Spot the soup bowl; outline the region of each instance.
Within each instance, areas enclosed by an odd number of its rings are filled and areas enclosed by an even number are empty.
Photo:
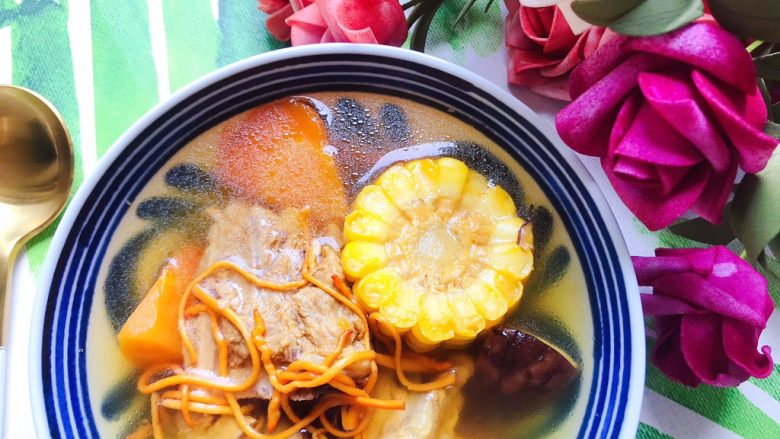
[[[110,241],[131,204],[154,175],[185,144],[214,125],[251,108],[286,96],[331,91],[376,93],[405,99],[442,110],[474,127],[494,142],[536,182],[568,235],[574,253],[581,267],[584,290],[570,293],[587,295],[589,309],[578,310],[592,332],[580,353],[583,371],[576,413],[561,421],[571,424],[567,435],[585,438],[635,436],[644,380],[644,336],[639,297],[631,262],[619,229],[598,187],[575,155],[562,145],[553,129],[513,96],[475,74],[440,59],[407,50],[379,46],[331,44],[279,50],[240,61],[195,81],[149,111],[114,144],[79,190],[65,214],[53,240],[40,283],[31,338],[30,366],[36,430],[40,437],[99,437],[105,401],[97,402],[90,375],[111,373],[87,355],[99,358],[101,349],[87,336],[102,307],[97,297],[99,272]]]

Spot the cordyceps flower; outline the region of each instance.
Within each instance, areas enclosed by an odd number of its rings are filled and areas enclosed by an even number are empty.
[[[735,386],[751,377],[765,378],[774,370],[769,345],[756,352],[759,338],[774,307],[768,291],[766,279],[745,261],[723,246],[706,249],[656,249],[656,257],[632,257],[640,286],[652,286],[653,294],[642,294],[644,313],[655,318],[657,337],[652,359],[654,364],[670,378],[688,386],[696,386],[701,383],[717,386]]]
[[[486,178],[460,161],[452,158],[418,160],[393,166],[383,173],[374,184],[364,187],[355,200],[352,212],[346,217],[344,231],[346,244],[342,253],[342,265],[349,278],[356,281],[354,292],[361,306],[371,312],[377,312],[405,338],[412,348],[419,351],[431,350],[441,344],[458,345],[469,343],[485,329],[499,323],[508,311],[517,305],[523,292],[523,284],[533,268],[532,234],[523,219],[519,218],[512,197],[500,186],[489,184]]]
[[[779,141],[763,132],[767,119],[767,110],[756,81],[756,68],[740,40],[714,24],[699,22],[667,34],[649,37],[616,38],[603,45],[572,72],[568,86],[573,102],[558,113],[556,125],[561,138],[577,152],[601,158],[606,175],[627,207],[651,230],[658,230],[669,225],[689,209],[711,222],[719,224],[739,166],[747,173],[756,173],[765,167]]]
[[[562,8],[554,5],[554,1],[535,1],[529,2],[535,7],[528,7],[529,1],[505,0],[508,11],[506,22],[506,44],[509,56],[508,67],[508,82],[526,87],[538,94],[565,101],[570,100],[568,89],[568,76],[572,69],[595,51],[605,39],[605,29],[588,25],[575,34]],[[538,7],[552,3],[552,6]]]
[[[398,0],[306,0],[307,6],[299,9],[291,16],[286,19],[286,23],[291,27],[291,41],[293,46],[332,42],[368,43],[400,46],[405,42],[408,32],[406,18]]]

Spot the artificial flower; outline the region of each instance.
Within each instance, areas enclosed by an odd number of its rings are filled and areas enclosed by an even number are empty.
[[[294,13],[293,5],[299,9],[309,4],[312,0],[259,0],[259,9],[268,14],[266,21],[266,28],[269,33],[280,41],[286,41],[290,39],[290,26],[286,24],[285,20]]]
[[[506,21],[506,43],[509,55],[508,70],[508,79],[510,83],[526,86],[538,94],[561,100],[570,100],[567,86],[569,73],[576,65],[596,51],[604,36],[604,28],[590,27],[582,33],[575,35],[559,7],[555,6],[539,7],[525,7],[527,0],[518,3],[518,0],[504,0],[509,12]],[[535,2],[539,3],[555,3],[553,2]]]
[[[717,386],[735,386],[751,377],[765,378],[773,371],[773,363],[770,346],[764,346],[757,352],[759,338],[774,307],[765,278],[745,261],[725,247],[719,246],[706,249],[656,249],[656,257],[632,257],[639,285],[653,287],[653,293],[641,295],[645,314],[654,317],[657,339],[652,356],[653,364],[673,380],[689,386],[696,386],[702,383]]]
[[[740,40],[712,23],[698,22],[671,33],[652,37],[618,37],[604,44],[572,72],[569,87],[573,102],[559,112],[556,122],[558,131],[564,141],[578,153],[600,157],[606,174],[623,202],[650,230],[658,230],[667,226],[689,209],[711,222],[719,224],[739,166],[747,173],[756,173],[764,168],[779,141],[762,132],[767,122],[767,110],[757,84],[755,66]]]
[[[408,31],[405,15],[398,0],[315,0],[286,19],[286,23],[291,27],[291,40],[293,46],[318,43],[335,42],[370,43],[400,46],[406,41]]]
[[[519,0],[520,4],[525,7],[532,8],[541,8],[553,6],[558,6],[558,7],[575,35],[579,35],[590,28],[591,24],[582,19],[572,10],[571,5],[574,0]]]

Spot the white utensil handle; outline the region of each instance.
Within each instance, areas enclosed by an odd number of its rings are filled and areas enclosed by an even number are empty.
[[[6,376],[8,368],[7,367],[7,348],[4,346],[0,346],[0,437],[3,437],[5,426],[7,425],[5,421],[6,405],[7,401],[6,388],[7,380],[10,378]]]

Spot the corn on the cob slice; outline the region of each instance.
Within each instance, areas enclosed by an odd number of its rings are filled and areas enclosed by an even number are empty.
[[[344,234],[346,245],[342,253],[342,263],[347,276],[356,282],[354,292],[361,306],[370,311],[378,311],[402,334],[413,349],[424,352],[442,344],[461,345],[469,343],[483,331],[501,321],[507,312],[518,304],[523,292],[523,284],[533,268],[533,238],[531,233],[521,233],[527,222],[517,216],[515,204],[508,193],[462,162],[452,158],[418,160],[393,166],[383,173],[374,185],[366,186],[357,196],[352,211],[345,221]]]

